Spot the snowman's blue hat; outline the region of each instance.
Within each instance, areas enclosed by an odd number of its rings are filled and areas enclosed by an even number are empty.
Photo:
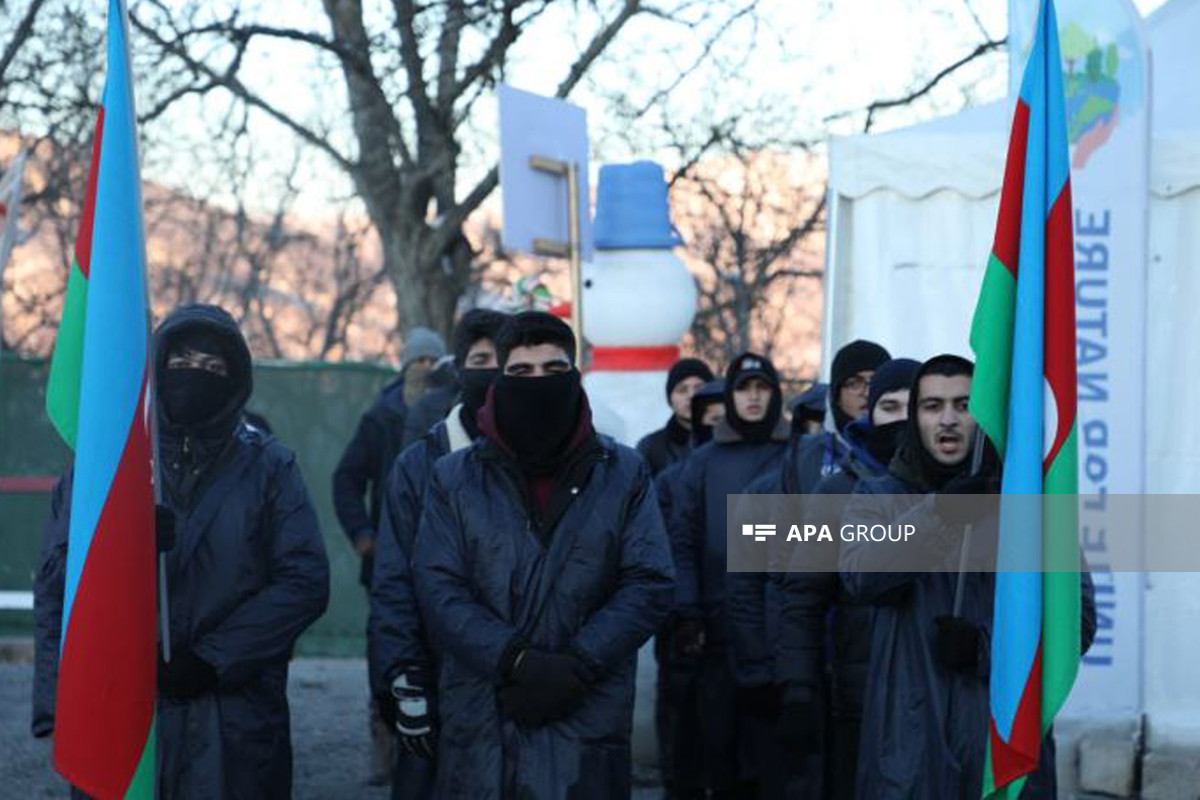
[[[599,171],[596,214],[594,222],[594,246],[600,250],[623,249],[669,249],[682,244],[682,239],[670,221],[667,187],[661,165],[651,161],[639,161],[634,163],[603,165]]]

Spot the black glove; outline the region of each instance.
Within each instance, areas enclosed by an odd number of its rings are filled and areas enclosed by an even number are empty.
[[[396,730],[397,715],[396,702],[390,691],[374,695],[374,702],[381,720],[388,730]]]
[[[936,496],[934,501],[936,513],[949,525],[963,525],[975,523],[998,510],[998,498],[968,498],[961,495],[995,495],[997,488],[995,476],[974,475],[969,474],[957,476],[950,480]]]
[[[403,669],[392,682],[390,702],[386,704],[391,710],[392,721],[402,747],[413,755],[427,759],[433,759],[436,747],[434,706],[428,670],[418,664]]]
[[[527,726],[537,727],[567,716],[575,710],[585,697],[591,679],[586,666],[576,656],[525,649],[515,658],[510,677],[512,682],[500,690],[501,707],[504,714]]]
[[[159,504],[155,506],[155,526],[157,550],[161,553],[166,553],[174,549],[176,538],[176,519],[174,511],[166,505]]]
[[[210,664],[187,649],[182,649],[175,652],[170,663],[159,661],[159,692],[167,697],[180,700],[191,700],[213,691],[218,684],[218,676],[215,668]]]
[[[960,617],[942,616],[934,619],[936,625],[934,652],[938,660],[948,669],[968,673],[974,672],[978,668],[982,635],[978,626]]]
[[[773,721],[779,717],[781,697],[776,685],[768,683],[754,686],[738,687],[737,692],[737,701],[739,706],[752,716],[762,720]]]
[[[675,626],[671,636],[673,652],[677,659],[684,660],[693,660],[699,658],[703,652],[706,634],[703,619],[686,617],[680,619]]]
[[[809,686],[797,683],[789,683],[780,687],[781,708],[776,727],[778,739],[790,755],[811,754],[819,754],[823,743],[824,735],[824,715],[816,692]]]

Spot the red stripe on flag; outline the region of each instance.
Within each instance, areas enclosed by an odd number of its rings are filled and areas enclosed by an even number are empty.
[[[1000,787],[1034,771],[1038,766],[1041,738],[1042,648],[1040,642],[1017,710],[1007,744],[1000,737],[993,718],[989,720],[991,744],[992,772],[995,786]]]
[[[1007,156],[995,236],[992,252],[1015,278],[1018,267],[1023,194],[1030,110],[1028,105],[1022,100],[1017,101]]]
[[[130,427],[127,442],[99,519],[81,575],[63,645],[58,684],[54,756],[56,769],[70,782],[92,796],[122,797],[136,770],[153,723],[156,683],[156,583],[149,436],[144,416],[146,376]]]
[[[1051,209],[1046,221],[1045,259],[1044,340],[1044,366],[1045,376],[1055,399],[1057,427],[1052,445],[1044,461],[1044,470],[1048,469],[1057,457],[1075,421],[1077,407],[1075,298],[1071,190],[1069,178]]]
[[[93,225],[103,129],[104,109],[102,105],[98,111],[93,143],[93,149],[86,194],[84,200],[79,230],[76,245],[75,258],[83,277],[88,278],[90,274],[90,261],[93,232]]]

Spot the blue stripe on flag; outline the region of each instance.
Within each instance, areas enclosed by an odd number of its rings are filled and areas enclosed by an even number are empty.
[[[87,306],[64,603],[64,641],[75,596],[88,551],[136,414],[147,362],[147,332],[144,241],[138,155],[130,68],[124,24],[110,24],[107,46],[108,70],[103,100],[104,122],[97,186],[91,266]],[[109,20],[124,20],[120,0],[110,0]]]

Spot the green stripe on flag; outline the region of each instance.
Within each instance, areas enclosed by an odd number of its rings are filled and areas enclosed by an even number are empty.
[[[1047,471],[1044,481],[1043,556],[1045,571],[1043,575],[1043,645],[1042,724],[1045,731],[1066,700],[1074,683],[1080,663],[1081,633],[1081,600],[1078,495],[1077,425],[1072,427],[1059,452]]]
[[[1016,290],[1016,281],[1012,273],[993,253],[987,266],[970,333],[970,344],[977,357],[970,398],[970,412],[1000,454],[1004,453],[1006,444]]]
[[[124,800],[154,800],[156,793],[156,776],[157,768],[156,745],[156,715],[151,717],[147,742],[129,786],[124,795]]]
[[[88,288],[88,281],[81,272],[77,262],[73,262],[69,275],[61,320],[51,364],[46,393],[46,408],[49,419],[68,446],[74,449],[77,431],[84,334]]]

